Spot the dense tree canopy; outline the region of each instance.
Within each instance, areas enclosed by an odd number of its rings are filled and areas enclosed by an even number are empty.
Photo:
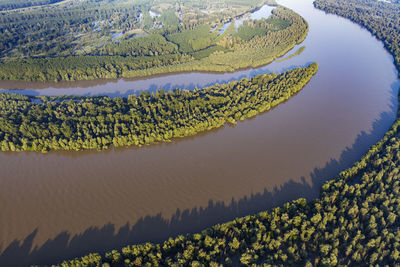
[[[0,94],[0,146],[3,151],[19,151],[23,150],[44,151],[52,149],[60,150],[103,149],[113,146],[143,145],[161,141],[168,141],[173,138],[191,135],[207,130],[221,126],[228,122],[234,123],[272,108],[303,88],[306,84],[317,71],[318,65],[315,63],[305,68],[299,68],[280,74],[267,74],[222,85],[217,85],[200,90],[188,91],[177,90],[166,92],[162,90],[154,94],[144,92],[139,96],[133,95],[126,98],[92,97],[34,97],[9,94]]]

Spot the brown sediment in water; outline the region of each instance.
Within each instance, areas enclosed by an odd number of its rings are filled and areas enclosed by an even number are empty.
[[[318,195],[321,183],[352,164],[374,143],[381,138],[395,118],[398,81],[392,58],[384,49],[382,44],[358,26],[344,19],[313,9],[311,0],[285,1],[280,4],[288,6],[307,19],[310,25],[310,32],[304,44],[308,47],[300,56],[266,67],[272,71],[309,62],[319,62],[319,72],[300,93],[271,111],[236,125],[166,144],[147,146],[140,149],[122,149],[106,151],[31,153],[0,153],[0,209],[2,216],[0,223],[0,266],[12,262],[44,264],[96,251],[102,251],[136,242],[161,240],[179,233],[198,231],[210,225],[262,210],[299,197],[313,198]]]

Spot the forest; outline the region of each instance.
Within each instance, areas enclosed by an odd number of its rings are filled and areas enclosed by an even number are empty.
[[[0,4],[0,56],[2,60],[35,57],[62,57],[74,55],[80,55],[90,53],[106,44],[110,44],[137,38],[151,33],[161,33],[165,30],[177,30],[179,22],[179,28],[185,28],[203,24],[214,25],[221,22],[226,21],[235,16],[245,13],[259,5],[265,1],[257,0],[236,4],[226,0],[220,0],[218,5],[196,5],[201,1],[195,0],[174,1],[162,0],[32,0],[20,0],[16,1],[2,0]],[[160,12],[159,16],[151,17],[150,11]],[[178,19],[181,11],[186,12]],[[115,38],[116,34],[121,34],[120,38]],[[160,30],[157,26],[165,26]]]
[[[40,6],[45,5],[52,4],[63,1],[64,0],[21,0],[17,1],[11,0],[2,0],[0,4],[0,11],[11,10],[16,9],[29,7],[34,6]]]
[[[81,1],[74,1],[68,1],[68,4],[38,9],[28,9],[23,12],[11,11],[4,11],[0,17],[0,56],[2,60],[36,57],[52,57],[84,54],[86,50],[88,52],[95,43],[108,41],[115,29],[122,27],[127,30],[135,29],[140,27],[139,15],[142,9],[146,9],[150,7],[146,2],[134,4],[130,4],[125,1],[119,0],[119,4],[113,5],[113,1],[99,1],[95,0]],[[51,3],[56,1],[46,1],[13,1],[19,5],[26,3],[35,3],[37,4],[46,2]]]
[[[91,0],[80,5],[75,3],[67,8],[57,7],[55,12],[39,11],[12,13],[0,17],[0,76],[0,80],[48,81],[64,81],[91,80],[101,78],[129,78],[183,71],[210,71],[229,72],[237,69],[264,65],[283,55],[306,38],[308,30],[307,22],[296,13],[283,7],[276,7],[269,18],[247,22],[236,30],[233,22],[226,32],[221,34],[215,29],[231,20],[233,15],[239,12],[248,12],[252,6],[244,6],[227,13],[200,15],[185,5],[179,7],[178,10],[187,10],[181,18],[175,7],[163,4],[164,9],[152,7],[146,1],[130,6],[124,2],[115,7],[107,2],[103,5]],[[153,18],[149,14],[154,8],[163,13]],[[125,30],[116,32],[116,28]]]
[[[155,93],[142,92],[139,96],[132,95],[127,98],[93,97],[39,97],[0,93],[0,146],[2,151],[30,151],[104,149],[111,147],[128,146],[140,146],[156,142],[169,141],[174,138],[188,136],[214,128],[220,127],[227,123],[235,124],[239,120],[252,117],[274,107],[302,89],[317,71],[318,63],[312,63],[308,67],[293,69],[281,74],[265,74],[203,89],[196,89],[192,91],[175,89],[167,92],[161,90]]]
[[[175,237],[158,244],[147,243],[127,246],[119,250],[114,250],[102,255],[95,253],[76,259],[65,261],[57,266],[118,266],[122,264],[126,266],[222,266],[240,265],[287,266],[291,265],[312,266],[398,266],[400,262],[400,148],[400,119],[397,119],[381,141],[371,147],[365,156],[351,167],[329,181],[322,186],[320,196],[315,200],[308,202],[304,199],[299,199],[271,210],[244,217],[206,229],[200,233]],[[398,2],[387,3],[370,0],[318,0],[314,5],[327,12],[343,16],[365,27],[379,39],[383,41],[386,47],[394,55],[396,66],[400,65],[398,48],[400,7]]]

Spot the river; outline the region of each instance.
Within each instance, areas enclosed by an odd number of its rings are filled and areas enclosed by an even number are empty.
[[[163,144],[148,146],[140,149],[130,148],[106,151],[33,153],[0,153],[1,176],[0,181],[0,266],[24,266],[30,264],[46,264],[96,251],[100,252],[136,242],[159,241],[178,234],[198,231],[208,226],[269,208],[300,197],[311,199],[317,197],[322,183],[350,166],[366,152],[368,147],[380,139],[394,121],[397,108],[397,90],[400,84],[392,57],[370,33],[354,23],[334,15],[329,15],[313,8],[312,0],[279,0],[280,4],[291,8],[305,18],[311,27],[304,43],[306,50],[298,56],[260,68],[225,74],[194,73],[157,77],[151,79],[131,81],[121,80],[117,81],[87,82],[88,86],[68,89],[71,94],[90,95],[94,94],[123,95],[139,90],[154,90],[178,86],[190,88],[252,76],[264,72],[277,72],[314,62],[319,62],[319,72],[301,92],[271,111],[232,126]],[[43,91],[29,90],[39,95]]]

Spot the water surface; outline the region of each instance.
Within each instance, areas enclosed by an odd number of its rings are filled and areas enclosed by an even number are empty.
[[[392,58],[384,49],[383,45],[362,28],[342,18],[313,9],[311,0],[282,0],[278,2],[293,9],[309,21],[310,29],[308,36],[302,45],[306,45],[306,50],[300,55],[280,63],[274,63],[262,68],[242,71],[231,74],[183,74],[156,78],[149,80],[107,82],[103,85],[69,88],[70,93],[124,95],[132,90],[198,86],[248,77],[264,72],[280,72],[296,66],[303,66],[311,62],[319,62],[319,72],[301,92],[276,108],[255,118],[190,138],[184,138],[172,143],[149,146],[139,149],[131,148],[98,152],[65,152],[44,154],[30,153],[0,153],[0,209],[2,218],[0,224],[0,266],[35,264],[54,263],[64,258],[82,255],[92,251],[102,251],[136,242],[157,241],[181,233],[198,231],[210,225],[279,205],[285,201],[302,197],[313,198],[317,196],[322,182],[330,178],[359,159],[369,146],[379,140],[394,120],[399,82]]]

